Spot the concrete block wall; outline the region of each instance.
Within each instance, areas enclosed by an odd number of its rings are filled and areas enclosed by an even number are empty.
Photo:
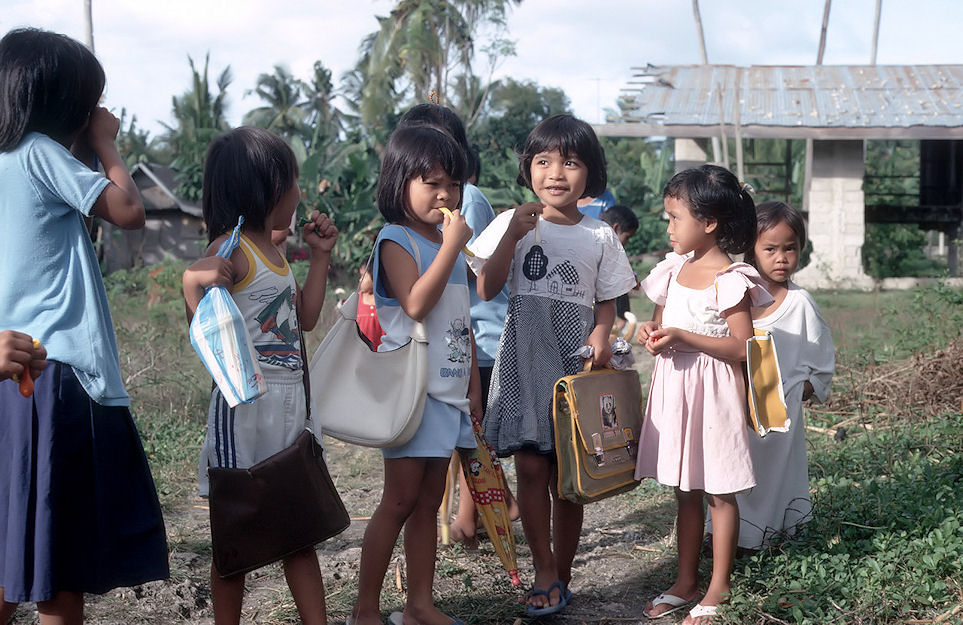
[[[864,149],[862,141],[814,141],[808,192],[809,220],[806,228],[813,248],[810,264],[795,275],[794,281],[807,288],[872,289],[875,283],[862,270],[861,251],[865,235],[863,179],[864,173]]]

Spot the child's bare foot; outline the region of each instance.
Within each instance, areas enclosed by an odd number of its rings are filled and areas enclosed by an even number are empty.
[[[510,491],[508,491],[507,501],[508,509],[509,520],[512,521],[518,520],[520,517],[520,512],[517,501]]]

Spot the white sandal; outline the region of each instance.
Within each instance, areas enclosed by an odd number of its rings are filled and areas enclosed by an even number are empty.
[[[666,604],[672,606],[670,609],[655,615],[650,615],[643,609],[643,614],[650,619],[657,619],[667,616],[684,608],[693,603],[680,597],[666,593],[662,593],[651,601],[653,609],[660,605]]]
[[[707,605],[697,604],[689,611],[689,616],[693,621],[702,618],[711,618],[716,616],[718,612],[718,606],[714,605]]]

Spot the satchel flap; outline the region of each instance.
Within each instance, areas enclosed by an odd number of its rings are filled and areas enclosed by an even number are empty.
[[[603,452],[637,444],[642,422],[641,401],[641,385],[636,371],[603,369],[569,376],[559,381],[560,386],[564,385],[569,402],[574,408],[575,426],[580,444],[586,453],[595,453],[600,447]]]

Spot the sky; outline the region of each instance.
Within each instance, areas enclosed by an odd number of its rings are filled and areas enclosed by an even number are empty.
[[[362,38],[378,28],[376,16],[387,16],[396,1],[383,0],[93,0],[94,47],[107,75],[106,105],[118,114],[123,107],[154,135],[164,130],[161,123],[171,123],[171,97],[185,92],[190,85],[189,55],[200,68],[209,54],[211,83],[227,65],[235,78],[228,90],[228,120],[236,126],[245,112],[262,104],[257,96],[249,93],[261,73],[272,73],[274,65],[283,65],[299,78],[308,80],[317,59],[332,71],[336,88],[342,74],[354,66]],[[515,42],[517,54],[496,66],[495,77],[509,77],[563,90],[571,101],[573,113],[591,123],[603,123],[606,109],[615,109],[619,93],[632,79],[632,67],[700,63],[700,53],[691,4],[688,0],[525,0],[510,11],[507,37]],[[700,7],[709,63],[741,65],[812,65],[816,59],[825,0],[701,0]],[[963,19],[963,0],[883,0],[877,60],[879,64],[963,64],[963,46],[958,45]],[[870,61],[875,0],[837,0],[832,3],[824,64],[866,64]],[[21,26],[41,27],[84,40],[83,0],[0,0],[0,33]],[[476,74],[488,73],[483,54],[477,54]]]

